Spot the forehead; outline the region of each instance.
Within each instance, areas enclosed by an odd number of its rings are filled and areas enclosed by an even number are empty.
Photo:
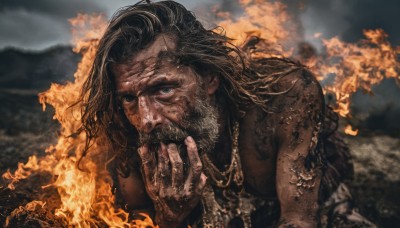
[[[161,53],[172,52],[176,50],[176,45],[175,38],[171,35],[163,34],[159,34],[155,39],[155,40],[142,50],[138,52],[124,62],[120,64],[116,64],[112,66],[112,70],[117,80],[121,77],[132,76],[135,74],[146,74],[150,72],[154,72],[157,62],[160,61],[160,57]],[[129,75],[125,74],[129,73]]]
[[[136,54],[130,59],[131,63],[137,63],[145,61],[152,59],[157,59],[157,58],[161,52],[174,51],[176,48],[176,43],[175,39],[172,35],[168,34],[159,34],[155,39],[155,40],[142,50],[140,51]]]

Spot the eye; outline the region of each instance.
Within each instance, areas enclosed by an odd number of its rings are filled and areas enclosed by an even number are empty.
[[[121,101],[124,103],[129,103],[134,101],[135,100],[135,96],[129,95],[124,95],[123,97],[122,95]]]
[[[162,94],[168,94],[172,92],[173,90],[173,88],[171,87],[163,87],[159,89],[159,92]]]

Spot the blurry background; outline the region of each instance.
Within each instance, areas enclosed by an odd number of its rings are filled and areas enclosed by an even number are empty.
[[[42,0],[38,1],[24,0],[0,0],[0,173],[10,168],[16,167],[18,161],[24,162],[30,154],[43,154],[46,147],[56,140],[58,125],[52,118],[53,113],[50,107],[44,113],[37,100],[37,94],[49,88],[51,82],[63,83],[72,78],[81,56],[72,52],[70,26],[68,19],[75,17],[79,13],[102,13],[109,18],[118,8],[137,2],[122,0],[99,0],[93,1],[85,0]],[[400,87],[391,79],[387,79],[373,88],[374,97],[357,92],[352,98],[352,124],[360,130],[358,136],[345,136],[353,152],[356,174],[351,186],[361,212],[383,227],[390,227],[394,224],[400,224],[400,139]],[[388,34],[392,46],[400,46],[400,30],[398,24],[400,20],[400,0],[385,0],[381,1],[371,0],[311,0],[297,1],[285,0],[288,10],[297,21],[303,37],[301,39],[313,45],[317,51],[321,51],[321,44],[312,39],[313,35],[319,31],[325,38],[336,36],[347,42],[354,42],[363,38],[362,30],[381,28]],[[197,1],[184,0],[178,1],[190,9],[209,26],[213,25],[210,16],[210,7],[217,5],[222,9],[240,16],[240,8],[236,1],[222,0],[211,0]]]

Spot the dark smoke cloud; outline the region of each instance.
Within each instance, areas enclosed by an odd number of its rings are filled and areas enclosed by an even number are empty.
[[[103,12],[109,17],[119,8],[126,5],[132,4],[137,1],[119,0],[98,0],[94,1],[84,0],[42,0],[38,1],[28,0],[2,0],[0,4],[0,50],[8,45],[28,49],[40,49],[62,43],[69,43],[70,37],[68,19],[74,17],[80,12],[90,13],[95,12]],[[326,38],[338,35],[348,41],[355,41],[362,37],[362,30],[366,28],[382,28],[390,35],[389,40],[398,45],[400,41],[400,31],[397,24],[400,19],[400,0],[386,0],[382,1],[370,0],[303,0],[305,6],[303,10],[298,10],[300,1],[282,0],[288,4],[290,12],[294,13],[294,18],[302,22],[305,37],[312,35],[316,32],[322,32]],[[193,11],[205,21],[210,18],[206,16],[208,6],[219,4],[226,10],[237,11],[237,5],[234,0],[205,0],[201,1],[177,0]]]
[[[101,12],[107,9],[102,7],[94,1],[70,0],[56,0],[58,1],[51,0],[42,0],[38,1],[26,0],[2,0],[2,2],[0,5],[0,12],[11,10],[23,10],[31,12],[50,16],[55,19],[56,18],[63,19],[67,18],[72,17],[78,12]]]
[[[383,28],[389,35],[389,40],[394,44],[399,45],[400,41],[400,30],[397,22],[400,21],[400,1],[396,0],[385,0],[381,1],[371,0],[354,0],[350,1],[344,0],[306,0],[305,2],[306,6],[301,17],[305,29],[308,33],[315,32],[322,32],[325,37],[329,37],[338,36],[349,42],[353,42],[358,40],[363,37],[362,33],[363,29],[372,29]]]
[[[69,43],[70,39],[70,27],[68,23],[68,19],[76,16],[78,12],[103,12],[107,9],[101,6],[92,1],[68,0],[59,0],[55,1],[49,0],[34,1],[28,0],[2,0],[0,7],[0,48],[12,46],[28,49],[41,49],[59,44]]]
[[[115,11],[121,7],[135,3],[138,1],[118,0],[40,0],[1,0],[0,5],[0,49],[11,46],[23,49],[38,50],[61,44],[67,44],[71,41],[70,26],[67,20],[74,17],[79,13],[103,13],[109,18]],[[180,2],[191,9],[196,6],[198,2],[186,0]],[[207,4],[213,1],[209,0],[203,3]]]

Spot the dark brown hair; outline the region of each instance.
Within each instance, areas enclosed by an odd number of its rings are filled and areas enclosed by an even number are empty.
[[[83,86],[81,97],[84,104],[82,119],[82,129],[87,133],[87,147],[96,138],[103,136],[109,140],[111,147],[110,149],[118,160],[120,170],[127,176],[129,169],[128,162],[135,153],[126,153],[136,148],[134,139],[137,132],[127,121],[121,109],[119,109],[115,94],[114,76],[111,69],[113,64],[122,63],[147,46],[160,34],[165,33],[173,34],[176,39],[176,48],[174,57],[178,63],[192,67],[199,76],[209,73],[219,75],[221,83],[216,95],[218,101],[225,106],[230,108],[230,112],[233,118],[237,118],[249,107],[256,104],[267,110],[266,102],[271,97],[269,85],[279,77],[264,77],[259,75],[272,75],[268,67],[261,67],[258,74],[250,68],[269,64],[255,61],[251,62],[246,61],[241,50],[230,43],[230,39],[225,36],[222,28],[210,29],[205,29],[192,13],[186,9],[181,4],[171,1],[166,1],[151,3],[142,1],[137,4],[120,9],[112,18],[109,25],[100,41],[90,74]]]

